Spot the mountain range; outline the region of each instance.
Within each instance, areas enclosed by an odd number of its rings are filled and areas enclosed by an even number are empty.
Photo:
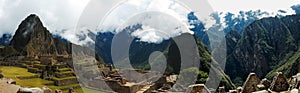
[[[300,15],[291,15],[284,17],[273,17],[265,18],[257,20],[249,25],[245,28],[242,37],[235,31],[229,32],[226,37],[229,42],[227,45],[229,49],[227,61],[227,67],[225,72],[229,74],[233,78],[239,78],[239,77],[243,78],[247,77],[247,73],[254,72],[261,78],[265,77],[270,78],[274,76],[276,72],[283,72],[288,78],[294,74],[298,73],[300,70],[296,67],[300,66],[297,59],[300,57],[298,53],[299,49],[299,37]]]
[[[244,81],[249,73],[253,72],[257,74],[259,78],[270,78],[274,76],[276,72],[283,72],[285,76],[289,77],[300,72],[300,52],[299,48],[300,42],[300,33],[298,32],[300,29],[300,14],[284,16],[279,15],[275,17],[267,17],[261,18],[262,15],[267,14],[266,12],[256,11],[249,11],[247,12],[242,12],[237,16],[231,13],[223,14],[224,22],[222,21],[219,13],[215,13],[211,15],[216,21],[216,24],[209,28],[205,28],[205,23],[201,22],[192,12],[187,15],[188,20],[192,22],[189,24],[195,26],[189,30],[196,32],[193,36],[197,42],[201,64],[199,68],[201,73],[198,77],[197,83],[202,83],[209,79],[205,74],[213,73],[208,70],[213,67],[215,73],[223,77],[220,86],[225,86],[229,89],[233,89],[235,86],[232,81],[239,86]],[[73,44],[58,35],[52,35],[42,23],[37,15],[31,14],[23,21],[22,21],[14,35],[8,34],[4,34],[0,40],[0,44],[6,47],[0,49],[2,57],[6,57],[18,55],[33,56],[62,55],[66,55],[70,56]],[[136,37],[131,44],[129,52],[129,58],[131,63],[135,68],[147,70],[151,68],[148,61],[149,55],[155,51],[160,51],[167,57],[168,65],[166,72],[166,74],[179,73],[180,61],[180,53],[177,46],[172,39],[165,40],[161,43],[149,43],[140,41]],[[115,33],[109,32],[99,32],[95,34],[91,32],[83,35],[78,35],[82,41],[88,37],[95,41],[95,51],[101,60],[108,64],[113,64],[111,53],[111,46]],[[225,40],[226,38],[227,51],[225,72],[217,65],[221,64],[213,58],[211,51],[214,47],[209,46],[213,42],[223,42],[221,41],[210,40],[208,33],[208,31],[220,31],[226,33]],[[123,30],[135,30],[141,28],[142,24],[140,25],[130,26]],[[299,6],[293,6],[296,13]],[[213,34],[219,37],[218,34]],[[87,49],[87,46],[82,48]]]

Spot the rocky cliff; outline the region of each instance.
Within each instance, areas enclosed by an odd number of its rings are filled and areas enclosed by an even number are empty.
[[[285,72],[285,74],[290,74],[286,76],[289,76],[298,73],[297,69],[292,69],[292,67],[298,67],[299,64],[295,64],[296,60],[299,56],[297,50],[298,52],[299,41],[300,19],[300,15],[293,15],[280,18],[276,17],[264,18],[260,20],[255,21],[248,26],[244,30],[243,35],[236,45],[232,53],[228,54],[227,60],[228,66],[225,73],[232,73],[229,75],[233,78],[241,77],[246,79],[247,73],[253,72],[256,73],[258,77],[263,78],[268,74],[268,78],[274,76],[277,71]],[[226,44],[232,46],[230,42]],[[229,50],[233,48],[229,47]]]
[[[34,56],[56,55],[66,54],[66,49],[58,49],[62,46],[66,46],[65,45],[61,45],[57,46],[56,43],[57,40],[54,39],[51,34],[47,29],[48,28],[44,27],[41,21],[37,15],[33,14],[30,14],[26,19],[22,21],[14,35],[11,41],[10,46],[13,46],[17,51],[21,53],[21,55]]]

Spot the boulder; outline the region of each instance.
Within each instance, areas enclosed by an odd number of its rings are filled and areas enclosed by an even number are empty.
[[[20,88],[18,92],[19,93],[44,93],[42,89],[38,88]]]
[[[277,75],[274,77],[270,87],[270,90],[277,92],[287,91],[289,87],[289,84],[288,84],[286,79],[281,72],[277,72]]]
[[[45,86],[41,89],[45,92],[43,93],[52,93],[52,90],[46,86]]]
[[[203,84],[197,84],[189,86],[189,88],[190,92],[188,93],[210,93],[210,92],[207,87]]]
[[[56,88],[55,93],[62,93],[62,91],[57,89]]]
[[[7,84],[12,84],[16,85],[16,81],[12,79],[8,79],[7,82]]]
[[[289,92],[292,93],[300,93],[298,89],[293,89]]]
[[[264,85],[260,84],[256,86],[259,88],[257,89],[262,90],[266,90],[267,89]]]
[[[255,73],[250,73],[248,76],[248,77],[243,86],[243,88],[242,93],[251,93],[257,91],[259,91],[259,88],[257,86],[260,82],[260,80]]]

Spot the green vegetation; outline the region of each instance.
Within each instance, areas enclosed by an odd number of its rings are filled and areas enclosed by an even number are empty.
[[[207,81],[208,77],[208,73],[204,72],[200,70],[199,72],[198,70],[198,78],[197,83],[205,83]]]
[[[76,92],[81,93],[85,93],[83,92],[88,93],[107,93],[105,92],[100,91],[87,88],[81,88],[79,89],[75,89]]]
[[[64,72],[54,72],[57,74],[70,74],[74,72],[71,71],[68,71]]]
[[[24,79],[22,80],[15,77],[18,76],[31,76],[36,75],[36,74],[28,72],[27,73],[27,69],[18,67],[8,66],[0,66],[0,73],[2,72],[4,74],[5,78],[10,78],[16,81],[17,83],[17,85],[19,85],[23,87],[36,87],[43,88],[41,87],[46,86],[48,87],[54,91],[56,89],[64,89],[73,87],[77,87],[81,85],[78,84],[72,84],[63,86],[47,85],[50,84],[54,84],[54,82],[49,80],[45,80],[40,78]],[[96,90],[87,89],[88,93],[104,93],[102,92],[93,92]],[[78,93],[83,93],[82,89],[80,88],[78,88],[74,90]],[[57,78],[55,79],[61,80],[71,78],[76,78],[74,75],[73,77],[61,78]],[[64,90],[63,93],[67,93],[67,90]]]
[[[44,80],[39,78],[27,79],[21,80],[15,77],[18,76],[30,76],[37,75],[26,71],[28,70],[24,68],[23,68],[8,66],[2,66],[1,68],[0,66],[0,71],[1,69],[5,77],[6,78],[10,78],[16,81],[18,85],[25,87],[41,87],[46,86],[43,84],[54,82],[52,81]]]
[[[284,75],[288,77],[292,77],[291,76],[298,73],[298,71],[297,67],[293,68],[291,68],[299,64],[300,60],[300,47],[299,50],[290,57],[282,59],[282,62],[279,62],[282,64],[280,64],[275,67],[274,68],[274,69],[267,74],[266,77],[270,79],[277,74],[275,73],[277,72],[283,72]]]
[[[68,68],[62,68],[60,69],[57,70],[61,72],[66,71],[70,71],[72,69]]]
[[[1,65],[0,70],[2,70],[4,75],[5,75],[5,78],[10,78],[14,79],[16,75],[17,76],[30,76],[37,75],[26,71],[28,70],[24,68],[15,67],[11,66],[2,66]]]
[[[59,86],[51,85],[53,86],[48,86],[49,88],[54,89],[64,89],[74,87],[81,86],[78,84],[68,84],[70,85]]]
[[[6,46],[8,47],[4,47],[0,48],[0,56],[5,58],[6,57],[14,56],[19,55],[19,51],[18,53],[12,46]]]
[[[69,77],[61,78],[53,77],[53,80],[60,80],[73,79],[77,77],[74,76]]]

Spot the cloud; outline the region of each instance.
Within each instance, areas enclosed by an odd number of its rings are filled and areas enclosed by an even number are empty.
[[[189,11],[188,9],[172,0],[129,0],[129,2],[124,3],[121,5],[117,7],[104,19],[103,23],[98,29],[103,32],[110,31],[115,31],[115,33],[120,33],[118,32],[123,31],[124,28],[138,24],[142,24],[142,30],[138,30],[132,33],[133,36],[138,38],[141,40],[140,41],[152,43],[158,43],[162,42],[162,41],[179,35],[182,33],[192,33],[188,28],[190,27],[187,18],[187,14],[192,11]]]
[[[50,31],[54,31],[59,29],[68,28],[74,28],[77,22],[77,20],[81,14],[81,12],[89,0],[36,0],[0,0],[0,35],[4,33],[9,33],[14,34],[18,26],[21,22],[21,21],[25,19],[28,15],[33,13],[38,15],[42,21],[45,27],[46,26]]]
[[[126,3],[118,7],[108,15],[104,21],[103,19],[104,24],[95,29],[88,26],[93,25],[97,26],[99,22],[91,22],[99,20],[92,20],[94,19],[84,20],[85,22],[79,26],[84,28],[79,30],[80,31],[75,31],[78,21],[81,16],[84,9],[89,2],[92,1],[96,4],[93,5],[100,5],[92,9],[92,11],[99,12],[111,6],[109,5],[114,4],[117,0],[105,0],[101,1],[97,0],[0,0],[0,36],[4,33],[11,33],[13,35],[21,21],[25,19],[29,14],[33,13],[37,14],[40,18],[44,25],[49,31],[53,33],[61,36],[74,43],[79,44],[84,44],[92,42],[91,38],[78,38],[88,34],[86,29],[90,29],[92,33],[96,33],[98,31],[119,31],[117,30],[113,30],[119,27],[128,25],[128,20],[131,20],[138,15],[146,11],[144,10],[153,11],[158,11],[172,16],[176,22],[182,23],[184,24],[172,24],[172,28],[166,31],[162,30],[167,25],[161,26],[154,26],[158,24],[158,23],[154,21],[143,21],[149,24],[155,24],[153,25],[144,25],[150,27],[154,29],[155,31],[160,30],[167,34],[166,37],[160,33],[148,32],[142,37],[137,31],[135,34],[136,37],[140,37],[142,41],[148,40],[152,42],[156,41],[158,42],[163,39],[167,39],[173,36],[175,36],[184,32],[179,30],[177,31],[176,27],[181,27],[186,28],[192,27],[188,25],[187,15],[190,11],[179,4],[173,2],[173,0],[130,0]],[[289,7],[296,4],[295,0],[289,1],[278,1],[268,0],[264,1],[258,0],[246,0],[246,2],[242,1],[232,0],[227,1],[217,0],[210,0],[208,1],[215,10],[226,13],[227,12],[231,12],[237,15],[242,9],[244,11],[249,10],[258,9],[272,13],[269,15],[277,15],[278,10],[283,10],[287,13],[282,12],[280,13],[285,15],[289,14],[293,14],[295,12]],[[202,17],[198,19],[204,23],[205,23],[205,28],[209,28],[215,26],[219,21],[208,15],[207,17]],[[136,21],[131,24],[142,23],[142,21]],[[269,6],[265,3],[272,4],[276,4],[276,6]],[[164,20],[168,23],[174,22],[172,21],[168,22],[170,20]],[[219,20],[223,22],[224,18]],[[224,23],[220,25],[226,26]],[[153,37],[154,39],[149,38]],[[258,5],[255,3],[259,3]]]

